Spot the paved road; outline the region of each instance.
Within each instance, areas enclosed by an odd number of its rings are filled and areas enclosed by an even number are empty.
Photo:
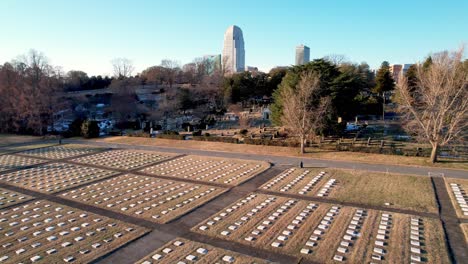
[[[446,177],[468,179],[468,172],[463,170],[425,167],[372,164],[332,160],[325,160],[309,158],[291,157],[286,157],[270,155],[263,155],[213,151],[176,148],[153,146],[145,146],[116,143],[98,142],[93,142],[92,145],[113,148],[127,148],[145,150],[149,150],[182,154],[188,154],[212,156],[231,158],[235,158],[251,160],[256,160],[269,161],[275,164],[290,164],[294,165],[299,164],[300,161],[303,161],[305,166],[328,167],[347,169],[369,170],[369,171],[394,173],[411,174],[428,176],[428,172],[435,173],[443,173]],[[90,144],[90,141],[80,140],[66,140],[67,143]],[[359,153],[355,153],[355,155],[359,155]]]

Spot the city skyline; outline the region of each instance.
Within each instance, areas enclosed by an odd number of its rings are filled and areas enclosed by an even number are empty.
[[[366,0],[355,5],[342,0],[338,3],[307,3],[299,7],[292,5],[287,9],[281,8],[281,3],[273,2],[266,7],[262,1],[253,3],[241,1],[228,5],[214,1],[200,1],[194,4],[176,0],[170,3],[141,1],[131,4],[123,3],[116,5],[111,1],[92,2],[84,1],[77,5],[59,1],[15,1],[8,0],[0,2],[0,15],[7,21],[13,22],[14,26],[0,28],[0,34],[7,37],[0,52],[0,63],[8,62],[33,49],[43,52],[54,66],[62,66],[64,70],[82,70],[91,75],[110,75],[112,71],[111,60],[118,57],[125,57],[133,61],[137,73],[166,59],[178,60],[182,65],[206,54],[222,54],[223,33],[228,26],[235,24],[242,28],[248,54],[244,63],[266,71],[276,66],[288,66],[294,64],[293,48],[299,43],[306,43],[314,51],[311,60],[333,54],[343,54],[352,62],[366,61],[373,69],[378,68],[384,59],[392,64],[416,62],[433,52],[456,49],[459,45],[467,41],[466,31],[468,20],[462,11],[468,9],[468,2],[462,1],[426,4],[422,1],[396,1],[390,7]],[[433,16],[440,17],[440,23],[430,23]],[[388,24],[388,19],[392,19],[391,31]],[[184,10],[179,9],[183,3]]]

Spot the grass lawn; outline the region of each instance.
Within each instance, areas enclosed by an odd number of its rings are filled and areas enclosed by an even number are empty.
[[[450,187],[450,183],[455,183],[459,184],[461,189],[463,189],[466,193],[468,190],[468,180],[466,179],[445,178],[446,187],[450,197],[453,205],[456,211],[458,217],[468,219],[468,216],[465,215],[464,216],[460,206],[455,198],[452,188]]]
[[[461,224],[461,227],[464,233],[465,239],[468,244],[468,224]]]
[[[386,203],[391,203],[390,207],[395,208],[407,209],[416,211],[437,213],[438,211],[433,188],[429,177],[397,174],[390,174],[364,171],[354,170],[349,170],[327,169],[331,178],[337,179],[338,183],[332,190],[328,197],[345,202],[351,202],[382,206]]]
[[[282,156],[301,156],[298,152],[298,148],[252,145],[215,142],[187,141],[175,140],[119,136],[100,139],[97,141],[138,145],[144,145],[182,148],[230,152],[236,152],[248,154],[273,155]],[[304,157],[323,159],[328,159],[361,162],[365,163],[384,164],[405,165],[422,166],[439,167],[468,170],[468,162],[460,162],[442,161],[432,165],[427,158],[421,157],[408,157],[402,156],[365,153],[344,152],[315,149],[306,149],[308,153],[304,154]]]
[[[11,144],[21,143],[39,141],[43,139],[40,137],[34,136],[18,135],[4,134],[0,134],[0,147],[3,146]]]

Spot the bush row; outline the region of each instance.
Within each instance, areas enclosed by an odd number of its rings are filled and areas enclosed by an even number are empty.
[[[276,140],[253,138],[244,138],[244,142],[245,144],[258,145],[274,146],[293,147],[299,147],[301,143],[293,141]]]
[[[168,134],[159,134],[155,136],[157,137],[156,138],[166,139],[181,140],[185,140],[185,136],[184,135]]]
[[[227,137],[209,136],[193,136],[193,140],[198,141],[204,141],[217,142],[232,143],[236,144],[240,142],[239,141],[237,138]]]

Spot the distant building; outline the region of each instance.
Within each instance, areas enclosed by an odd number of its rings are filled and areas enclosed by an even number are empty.
[[[245,69],[245,71],[254,72],[258,72],[258,68],[256,67],[250,66],[246,66]]]
[[[207,68],[207,72],[208,74],[212,74],[217,71],[220,71],[222,66],[221,63],[221,54],[216,54],[218,55],[207,55],[203,56],[203,58],[207,63],[206,62]]]
[[[245,67],[245,55],[243,34],[241,29],[234,25],[229,27],[226,31],[224,35],[224,42],[222,58],[222,62],[225,69],[226,73],[233,73],[240,72],[244,71]]]
[[[390,69],[389,69],[396,84],[397,83],[398,83],[399,78],[402,74],[404,75],[413,64],[392,64],[391,66],[390,64]]]
[[[307,64],[310,60],[310,48],[302,44],[296,47],[296,54],[295,65],[300,65]]]
[[[392,73],[392,77],[396,83],[401,73],[402,69],[402,65],[400,64],[392,64],[392,66],[391,64],[389,68],[391,75]]]

